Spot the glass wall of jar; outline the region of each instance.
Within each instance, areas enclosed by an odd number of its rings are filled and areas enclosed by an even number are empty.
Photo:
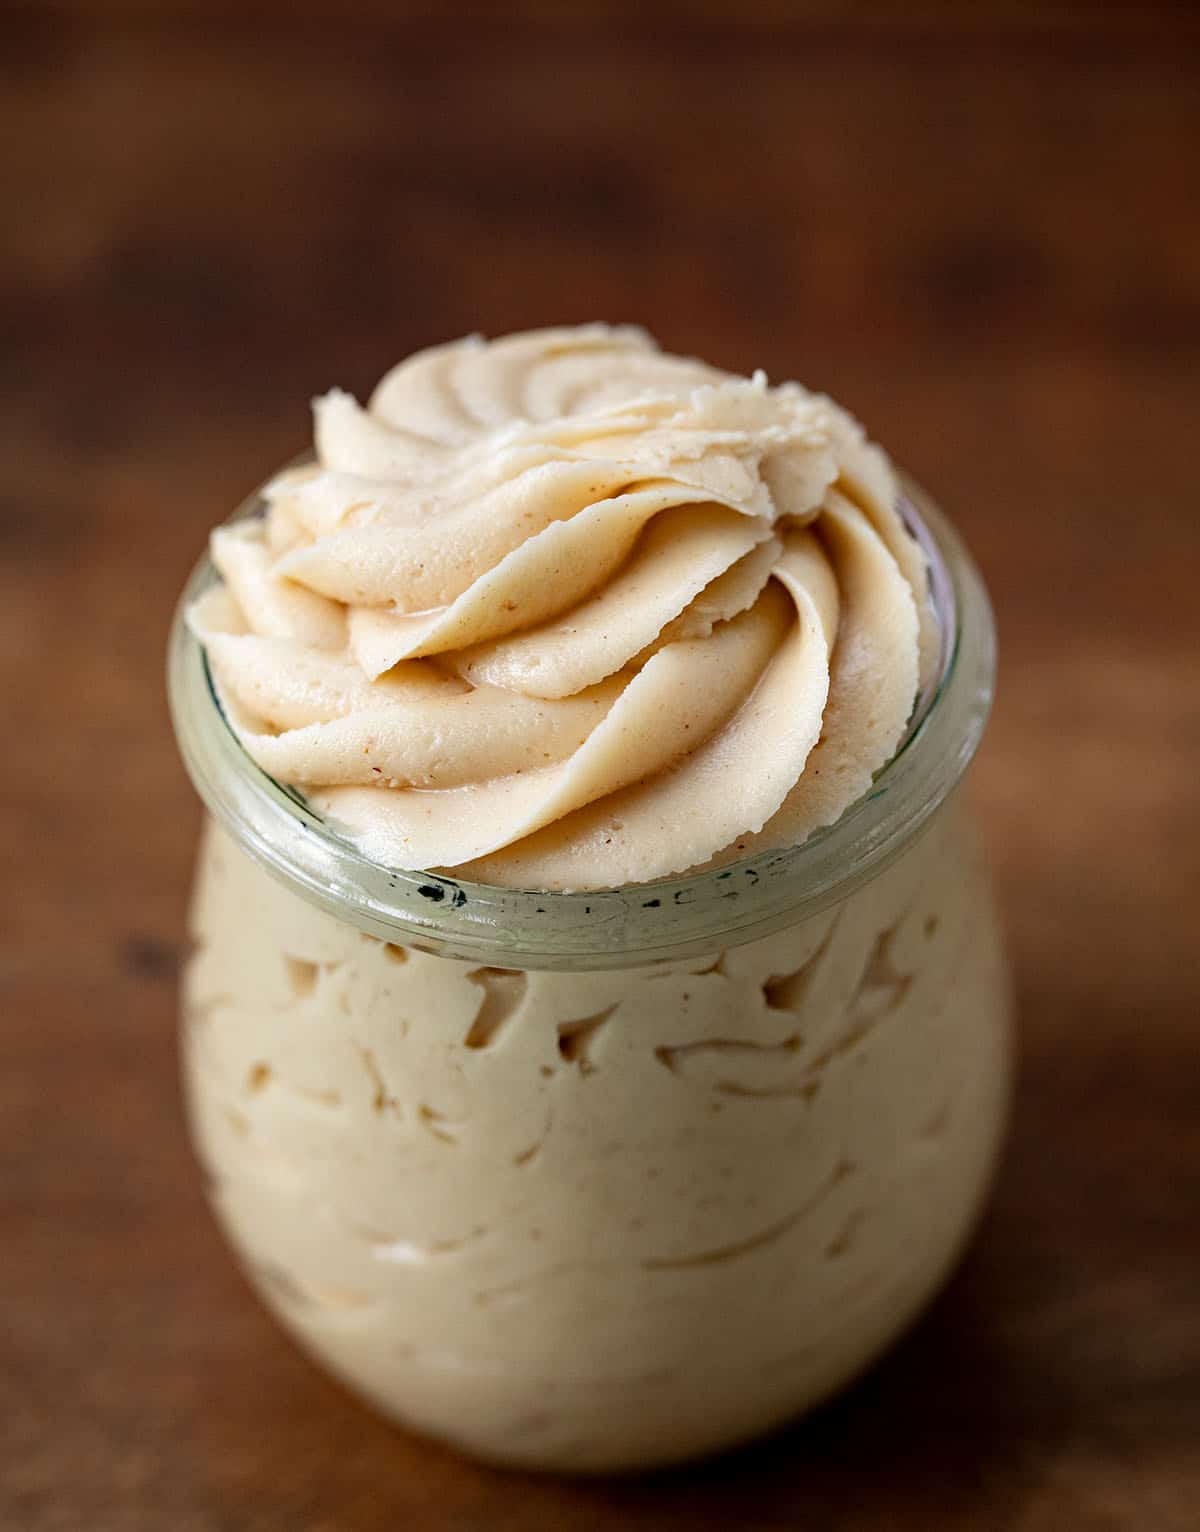
[[[182,751],[212,817],[201,854],[183,1006],[184,1073],[194,1136],[218,1218],[261,1296],[307,1350],[391,1417],[494,1461],[588,1471],[656,1465],[719,1449],[783,1422],[843,1385],[894,1339],[937,1291],[962,1247],[984,1197],[1002,1133],[1011,1070],[1008,982],[985,865],[958,784],[983,731],[994,675],[993,629],[984,590],[962,546],[929,500],[909,485],[906,515],[926,546],[943,637],[940,673],[919,702],[907,739],[866,798],[802,846],[663,882],[595,893],[531,893],[382,868],[366,860],[249,760],[221,716],[199,645],[180,620],[171,640],[171,697]],[[183,603],[216,578],[202,563]]]

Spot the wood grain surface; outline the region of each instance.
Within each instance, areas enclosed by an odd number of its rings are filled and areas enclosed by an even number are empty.
[[[1200,797],[1200,34],[1189,6],[747,6],[696,6],[117,5],[85,1],[0,10],[0,692],[5,712],[0,787],[0,1527],[31,1532],[356,1532],[360,1529],[779,1527],[911,1532],[1184,1532],[1200,1507]],[[381,1425],[305,1362],[252,1299],[218,1241],[185,1146],[175,1083],[174,993],[198,808],[173,750],[163,699],[162,652],[173,600],[212,523],[307,436],[307,398],[334,383],[362,391],[411,348],[457,334],[595,317],[646,322],[670,347],[820,385],[852,405],[960,520],[991,583],[1003,641],[1000,702],[973,781],[993,848],[1018,976],[1024,1057],[1013,1134],[992,1211],[965,1266],[919,1328],[847,1397],[770,1442],[700,1468],[646,1479],[576,1484],[489,1472]]]

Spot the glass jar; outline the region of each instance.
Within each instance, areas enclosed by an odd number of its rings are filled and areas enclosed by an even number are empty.
[[[943,640],[939,673],[918,704],[907,738],[865,798],[801,846],[665,882],[594,893],[528,893],[373,865],[251,762],[222,718],[198,642],[177,619],[170,648],[170,694],[181,751],[209,811],[193,911],[195,950],[184,979],[182,1056],[192,1129],[217,1217],[262,1298],[308,1352],[391,1417],[496,1462],[573,1471],[656,1466],[721,1448],[781,1423],[844,1385],[904,1329],[946,1278],[981,1206],[1002,1136],[1010,1078],[1010,992],[986,870],[958,785],[983,730],[994,677],[994,635],[985,591],[961,543],[928,498],[907,483],[904,513],[928,551]],[[217,577],[203,561],[184,595],[184,606]]]

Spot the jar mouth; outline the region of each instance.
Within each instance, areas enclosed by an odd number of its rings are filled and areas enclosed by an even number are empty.
[[[447,957],[532,969],[598,969],[635,966],[741,944],[818,913],[876,875],[912,842],[961,777],[977,748],[992,701],[995,664],[994,623],[983,582],[958,535],[927,493],[902,474],[898,511],[926,556],[940,643],[938,663],[916,700],[906,733],[865,794],[832,823],[791,847],[762,851],[718,867],[619,888],[588,891],[536,891],[472,882],[447,874],[389,868],[369,859],[312,810],[299,792],[271,778],[251,759],[224,716],[202,644],[184,620],[188,607],[220,578],[206,554],[197,562],[176,610],[168,650],[168,688],[177,741],[191,779],[209,811],[250,855],[305,898],[369,935]],[[263,513],[266,504],[258,490],[230,518],[237,521]]]

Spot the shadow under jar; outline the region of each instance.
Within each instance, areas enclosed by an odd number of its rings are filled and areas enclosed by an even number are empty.
[[[714,1451],[776,1426],[840,1388],[891,1343],[939,1288],[965,1243],[987,1189],[1006,1117],[1011,1047],[1008,979],[985,864],[958,786],[983,731],[994,679],[994,634],[985,592],[961,543],[928,498],[908,483],[905,516],[927,550],[943,642],[939,673],[919,702],[906,740],[864,799],[801,846],[665,882],[592,893],[531,893],[388,869],[368,861],[248,759],[220,713],[200,645],[179,618],[170,645],[170,690],[182,755],[209,810],[192,915],[196,948],[183,984],[183,1062],[192,1129],[217,1217],[263,1300],[308,1352],[393,1419],[488,1459],[526,1467],[592,1471],[654,1466]],[[217,577],[204,561],[186,591],[181,610]]]

